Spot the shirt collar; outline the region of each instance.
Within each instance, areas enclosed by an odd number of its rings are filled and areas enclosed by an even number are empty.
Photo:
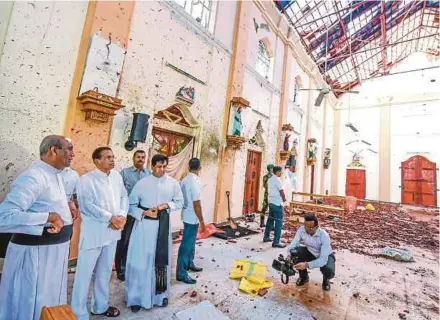
[[[135,166],[131,166],[130,169],[133,173],[134,172],[138,170]],[[141,171],[145,173],[146,171],[147,170],[143,167]]]
[[[108,175],[102,171],[96,168],[95,170],[94,170],[96,174],[100,177],[109,177],[111,175],[112,171],[112,169]]]
[[[56,168],[41,160],[37,160],[36,163],[36,165],[46,171],[46,172],[56,174],[62,172],[63,169],[60,169],[62,170]]]

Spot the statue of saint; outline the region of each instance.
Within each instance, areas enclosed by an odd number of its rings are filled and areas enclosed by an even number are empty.
[[[242,109],[240,106],[239,108],[233,107],[233,109],[231,113],[230,122],[230,128],[229,133],[230,135],[239,136],[241,135],[242,128],[241,113]]]

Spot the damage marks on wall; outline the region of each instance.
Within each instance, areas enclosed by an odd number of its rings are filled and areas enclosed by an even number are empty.
[[[8,26],[2,26],[2,30],[6,31],[4,39],[3,53],[0,64],[0,152],[2,156],[0,160],[0,200],[8,190],[10,181],[38,158],[38,147],[43,137],[49,134],[62,134],[64,121],[80,38],[86,14],[87,2],[14,2],[10,13],[9,20],[3,20]]]

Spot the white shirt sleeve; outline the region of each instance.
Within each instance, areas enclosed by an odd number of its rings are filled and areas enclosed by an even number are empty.
[[[80,179],[77,192],[81,215],[85,215],[96,220],[104,222],[109,222],[112,217],[112,214],[99,206],[99,202],[95,199],[93,189],[93,184],[88,181],[88,179]]]
[[[121,192],[120,207],[120,211],[119,215],[122,216],[126,217],[129,207],[129,200],[127,191],[123,182],[122,177],[119,179],[120,183]]]
[[[174,184],[173,200],[167,203],[169,208],[168,212],[170,212],[182,209],[183,207],[183,201],[184,203],[183,195],[179,184],[176,180]]]
[[[11,184],[11,189],[6,198],[0,205],[0,232],[11,233],[22,233],[34,235],[41,235],[43,232],[44,224],[48,221],[49,212],[36,212],[28,211],[33,204],[44,190],[44,186],[42,184],[37,178],[29,174],[20,176]]]
[[[128,214],[133,217],[139,221],[142,219],[144,209],[138,208],[138,204],[140,203],[140,198],[142,190],[142,183],[137,182],[131,192],[129,198],[129,207]]]
[[[201,199],[201,186],[200,182],[195,179],[194,179],[191,184],[191,188],[190,190],[193,202],[194,201],[200,201]]]

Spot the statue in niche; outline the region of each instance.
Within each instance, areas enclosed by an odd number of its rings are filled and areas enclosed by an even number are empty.
[[[291,135],[288,133],[286,133],[284,138],[283,149],[285,151],[289,151],[289,147],[290,143],[289,144],[289,139]]]
[[[289,158],[286,164],[286,166],[291,168],[291,171],[293,166],[293,171],[291,172],[295,172],[296,163],[296,159],[298,155],[297,149],[298,141],[296,138],[293,142],[293,144],[292,148],[290,152]]]
[[[235,136],[241,136],[242,128],[242,123],[241,116],[242,108],[240,107],[232,107],[229,126],[230,126],[229,134]]]
[[[308,164],[314,164],[316,160],[317,148],[317,140],[313,138],[310,138],[308,141],[308,149],[307,160]]]

